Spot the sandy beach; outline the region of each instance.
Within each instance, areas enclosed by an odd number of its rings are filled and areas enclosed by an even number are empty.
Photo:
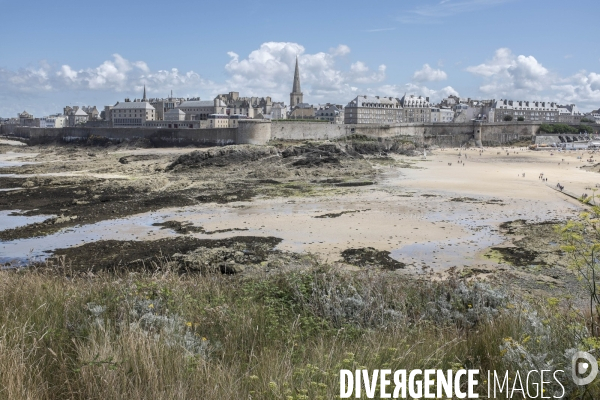
[[[452,267],[493,266],[499,261],[484,256],[490,247],[506,244],[508,239],[499,229],[500,224],[516,220],[538,223],[549,221],[563,221],[577,216],[584,208],[578,201],[553,189],[558,182],[569,192],[590,194],[599,180],[597,174],[581,168],[591,156],[584,152],[529,151],[524,148],[436,149],[423,156],[391,155],[391,163],[383,164],[366,159],[375,173],[374,184],[354,187],[334,188],[334,184],[323,184],[314,189],[311,195],[273,196],[258,195],[248,200],[222,202],[159,207],[142,213],[129,212],[121,216],[101,217],[100,221],[85,223],[78,214],[61,220],[71,225],[47,235],[2,241],[2,259],[44,258],[54,250],[105,240],[130,241],[167,239],[179,236],[175,231],[155,226],[168,220],[203,229],[186,235],[198,238],[222,239],[234,236],[269,236],[283,239],[275,249],[298,253],[311,253],[329,262],[341,261],[344,249],[372,248],[390,253],[391,257],[407,265],[406,271],[420,271],[425,266],[439,272]],[[136,182],[151,178],[154,182],[166,179],[151,173],[153,164],[141,163],[139,170],[125,172],[122,167],[134,168],[129,164],[115,164],[115,160],[127,157],[163,165],[166,159],[190,153],[190,149],[121,149],[106,152],[98,161],[82,163],[64,172],[42,172],[41,165],[57,165],[66,157],[52,152],[42,154],[23,151],[22,158],[12,149],[1,158],[19,165],[25,170],[11,170],[12,174],[3,174],[5,183],[10,178],[101,179],[114,184],[124,179]],[[36,212],[16,213],[8,209],[3,215],[5,225],[18,230],[20,225],[40,222],[40,215],[30,220]],[[171,177],[164,186],[197,187],[201,184],[193,175],[187,174],[184,183],[175,183]],[[35,164],[17,164],[34,160]],[[20,191],[13,188],[6,194]],[[69,209],[61,208],[61,214]]]

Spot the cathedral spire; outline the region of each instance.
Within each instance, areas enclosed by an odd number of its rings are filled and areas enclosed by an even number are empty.
[[[146,93],[146,87],[144,83],[143,99],[142,100],[143,102],[147,102]]]
[[[298,60],[298,56],[296,56],[295,70],[294,77],[292,92],[290,94],[290,106],[293,107],[298,104],[303,102],[303,95],[301,90],[300,81],[299,67]]]
[[[292,92],[297,93],[301,93],[300,78],[299,73],[298,56],[296,56],[295,72],[294,75],[293,88]]]

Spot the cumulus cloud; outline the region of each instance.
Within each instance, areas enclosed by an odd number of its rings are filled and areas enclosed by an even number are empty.
[[[104,61],[100,66],[81,69],[75,69],[66,64],[59,67],[53,67],[43,61],[38,69],[32,68],[15,71],[0,69],[0,87],[4,92],[16,95],[28,93],[72,91],[139,92],[145,84],[149,91],[160,91],[165,93],[169,90],[185,88],[189,90],[198,91],[205,86],[213,86],[212,82],[203,80],[198,73],[191,71],[182,73],[177,69],[152,71],[144,61],[130,61],[118,54],[114,54],[112,60]]]
[[[489,78],[485,85],[479,88],[485,93],[506,93],[524,91],[540,91],[545,88],[553,77],[547,69],[532,56],[526,56],[522,55],[516,56],[507,48],[500,48],[495,53],[494,57],[490,60],[476,66],[467,67],[467,71],[482,77]]]
[[[588,109],[597,108],[600,101],[600,75],[593,72],[581,71],[572,76],[564,78],[544,67],[534,56],[514,55],[509,48],[501,48],[495,51],[493,58],[481,64],[468,67],[467,71],[483,80],[479,88],[482,94],[488,97],[522,99],[536,99],[554,101],[561,103],[577,103],[581,109]]]
[[[143,85],[147,86],[149,91],[166,92],[172,89],[179,89],[183,87],[194,90],[199,91],[200,87],[211,84],[192,71],[182,73],[177,69],[152,71],[144,61],[130,61],[118,54],[113,54],[113,60],[104,61],[99,67],[74,70],[68,65],[62,65],[60,69],[56,74],[55,84],[59,86],[64,85],[71,89],[82,89],[112,91],[117,92],[138,91]]]
[[[0,99],[26,98],[27,102],[16,105],[16,109],[0,108],[0,114],[9,115],[28,104],[40,102],[40,93],[47,93],[47,97],[71,104],[98,102],[110,105],[126,96],[140,96],[144,84],[150,96],[164,96],[172,89],[179,96],[199,96],[212,99],[216,94],[235,90],[246,96],[271,96],[275,101],[287,100],[291,89],[296,58],[298,56],[301,74],[301,84],[306,100],[312,102],[328,101],[345,103],[361,90],[368,90],[366,86],[379,84],[386,79],[386,66],[382,64],[374,67],[360,60],[347,60],[352,50],[347,45],[341,44],[322,52],[309,53],[301,44],[290,42],[265,42],[246,56],[231,52],[227,53],[230,58],[223,68],[228,77],[222,82],[215,82],[205,79],[195,71],[184,72],[176,68],[164,70],[153,70],[145,61],[132,61],[118,54],[96,66],[78,69],[67,64],[51,66],[43,61],[38,67],[13,71],[0,68]],[[43,107],[45,113],[61,111],[62,106],[56,110]]]
[[[565,103],[574,103],[585,109],[597,109],[600,105],[600,74],[591,72],[581,71],[576,74],[560,81],[555,84],[551,85],[551,89],[556,92]]]
[[[437,103],[450,95],[459,96],[459,93],[453,87],[447,86],[438,90],[430,88],[426,86],[412,83],[408,83],[404,85],[383,85],[376,89],[380,93],[385,96],[402,97],[405,93],[408,94],[420,95],[424,97],[429,97],[431,103]]]
[[[379,65],[375,71],[362,61],[356,61],[350,65],[350,70],[342,70],[337,64],[339,58],[348,55],[351,51],[349,47],[342,44],[326,52],[308,53],[302,45],[289,42],[268,42],[262,44],[259,49],[252,51],[246,58],[241,59],[239,55],[233,52],[227,53],[231,58],[225,67],[230,76],[226,83],[231,88],[250,95],[270,95],[274,98],[286,100],[291,89],[296,56],[299,56],[299,65],[301,76],[301,86],[306,98],[316,101],[324,100],[329,101],[345,101],[357,91],[357,85],[362,85],[382,82],[386,77],[386,65]]]
[[[424,64],[422,68],[414,72],[413,76],[413,80],[420,82],[442,81],[447,79],[447,73],[440,69],[434,69],[429,66],[429,64]]]

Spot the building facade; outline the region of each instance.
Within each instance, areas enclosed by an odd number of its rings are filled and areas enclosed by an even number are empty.
[[[579,124],[584,116],[578,109],[575,104],[571,104],[567,105],[558,105],[559,115],[558,122],[562,123],[575,124]]]
[[[275,120],[286,119],[287,117],[287,108],[284,104],[283,102],[275,102],[272,104],[271,113],[271,118]]]
[[[147,121],[156,121],[156,112],[153,106],[149,102],[135,101],[134,102],[126,101],[121,103],[117,103],[111,110],[111,119],[113,127],[143,127]]]
[[[537,122],[544,123],[559,122],[559,117],[560,111],[557,104],[553,102],[533,101],[515,101],[506,99],[502,99],[493,103],[494,113],[494,118],[493,122],[514,121],[522,120],[529,122]]]
[[[403,116],[402,118],[405,123],[429,123],[431,120],[431,109],[429,101],[429,97],[425,97],[405,94],[400,100],[400,104],[403,109]]]
[[[40,118],[40,128],[62,128],[68,126],[67,117],[63,115],[57,114],[58,115],[53,115],[45,117]]]
[[[182,111],[186,114],[186,120],[207,120],[210,115],[215,114],[226,114],[227,105],[223,101],[216,97],[213,101],[204,101],[196,100],[184,101],[175,108]]]
[[[299,103],[294,106],[288,116],[288,119],[315,119],[315,110],[313,106],[307,103]]]
[[[454,118],[454,112],[451,108],[437,107],[431,107],[431,123],[449,123],[453,122]]]
[[[208,128],[228,128],[229,126],[229,116],[226,114],[212,114],[207,117],[208,123]]]
[[[333,124],[344,124],[344,110],[342,105],[336,105],[328,103],[327,104],[318,106],[315,112],[315,119],[328,121]]]
[[[347,104],[344,110],[344,124],[394,124],[403,122],[402,107],[398,99],[391,97],[387,97],[360,95]]]
[[[220,94],[215,98],[225,103],[227,108],[225,113],[229,115],[244,115],[250,118],[256,118],[260,115],[270,115],[272,111],[272,107],[273,103],[271,97],[240,97],[238,92],[230,92],[226,94]]]

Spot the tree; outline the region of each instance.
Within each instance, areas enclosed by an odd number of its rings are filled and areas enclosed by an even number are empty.
[[[585,132],[589,134],[593,134],[594,133],[594,129],[591,127],[586,125],[580,124],[578,128],[579,132]]]
[[[525,118],[523,116],[519,116],[517,119],[517,121],[525,121]]]
[[[600,206],[596,205],[594,200],[594,205],[591,205],[591,210],[581,214],[579,221],[569,221],[558,228],[561,237],[562,249],[567,255],[569,259],[569,267],[576,272],[578,278],[583,284],[589,297],[589,306],[591,330],[593,336],[599,336],[598,327],[596,322],[600,314]],[[589,205],[593,198],[588,197],[580,200],[584,203]]]
[[[505,115],[503,119],[504,121],[508,122],[513,120],[513,116],[509,115]]]

